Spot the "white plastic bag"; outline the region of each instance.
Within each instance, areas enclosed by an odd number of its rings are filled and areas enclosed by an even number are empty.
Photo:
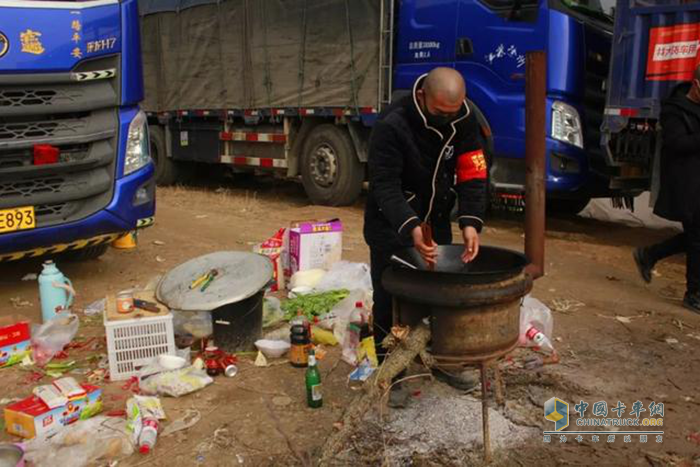
[[[188,335],[198,339],[207,338],[213,334],[212,314],[208,311],[191,312],[187,311],[171,310],[173,317],[173,321],[174,331],[176,335]]]
[[[284,320],[284,313],[281,307],[281,303],[279,299],[271,295],[269,296],[265,296],[263,300],[263,328],[268,328],[276,325]]]
[[[358,300],[366,304],[364,305],[369,305],[371,295],[369,291],[364,290],[354,290],[344,299],[337,304],[319,324],[320,327],[327,329],[332,329],[335,336],[339,343],[344,343],[348,324],[351,315]]]
[[[58,352],[62,351],[65,346],[71,342],[78,332],[79,326],[79,320],[76,315],[68,313],[62,313],[38,327],[35,327],[32,331],[32,341],[33,357],[36,364],[42,366],[49,362]]]
[[[325,276],[326,275],[326,271],[322,269],[312,269],[308,270],[298,271],[292,275],[289,286],[290,289],[293,289],[297,287],[307,287],[312,288],[316,287]]]
[[[86,420],[80,421],[66,427],[50,438],[35,437],[25,445],[26,459],[33,465],[39,467],[69,466],[74,467],[81,467],[95,464],[99,461],[113,461],[131,455],[134,449],[126,430],[126,420],[114,417],[99,416]]]
[[[313,290],[318,291],[324,291],[345,289],[350,291],[355,290],[372,291],[372,285],[369,266],[364,263],[357,263],[341,261],[334,264],[328,272],[320,281]]]
[[[178,397],[194,392],[203,388],[212,383],[213,379],[207,375],[205,370],[191,366],[179,370],[163,372],[153,375],[141,380],[139,384],[141,390],[147,394],[160,395]]]
[[[520,345],[526,347],[532,347],[541,348],[548,351],[553,351],[553,347],[551,343],[553,328],[553,319],[551,311],[546,305],[537,299],[527,295],[523,300],[520,311]]]

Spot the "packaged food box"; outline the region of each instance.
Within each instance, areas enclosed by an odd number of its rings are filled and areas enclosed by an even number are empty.
[[[102,390],[98,387],[90,385],[81,385],[86,393],[84,397],[69,400],[65,405],[51,409],[37,396],[33,395],[25,399],[6,406],[4,410],[5,423],[8,433],[29,439],[38,436],[46,436],[54,434],[64,427],[79,420],[87,419],[101,412],[103,404],[102,397]]]
[[[30,323],[25,317],[17,316],[0,317],[0,368],[10,366],[21,362],[27,356],[31,354],[31,338]]]
[[[290,276],[299,271],[314,269],[321,269],[328,270],[335,263],[342,259],[342,222],[338,219],[325,222],[310,221],[295,223],[289,230],[289,272]]]

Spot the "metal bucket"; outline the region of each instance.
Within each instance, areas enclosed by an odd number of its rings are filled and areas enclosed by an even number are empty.
[[[250,297],[241,301],[222,306],[212,311],[213,329],[213,335],[216,346],[228,352],[233,353],[240,351],[255,350],[254,342],[262,337],[263,304],[264,290],[261,291]]]
[[[383,277],[383,285],[394,298],[394,320],[399,323],[413,325],[424,316],[431,316],[432,345],[431,352],[441,366],[472,364],[497,358],[510,352],[518,344],[519,328],[520,300],[532,289],[532,278],[522,272],[528,260],[519,253],[495,247],[482,247],[478,259],[469,265],[462,265],[460,257],[463,251],[463,245],[440,246],[437,271],[427,271],[413,249],[402,252],[400,257],[422,268],[417,270],[401,266],[393,266],[386,271]]]

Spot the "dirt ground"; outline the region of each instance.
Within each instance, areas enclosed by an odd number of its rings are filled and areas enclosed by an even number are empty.
[[[700,431],[700,355],[700,317],[680,308],[684,285],[682,257],[659,265],[652,285],[642,284],[631,260],[632,248],[662,238],[667,233],[574,219],[549,219],[547,237],[547,275],[536,283],[532,294],[553,309],[555,343],[562,360],[537,372],[505,371],[507,406],[498,410],[518,424],[535,428],[535,435],[516,445],[497,451],[493,465],[700,465],[700,439],[693,441],[691,434]],[[302,371],[283,363],[257,369],[249,356],[241,356],[240,375],[229,380],[219,376],[211,387],[180,399],[164,400],[169,420],[175,420],[192,408],[202,413],[202,420],[190,429],[158,440],[154,453],[147,457],[136,454],[118,463],[125,466],[159,466],[302,465],[315,460],[324,441],[356,393],[345,384],[350,368],[332,352],[320,364],[324,385],[324,407],[319,410],[306,409]],[[159,189],[156,225],[140,233],[138,250],[129,251],[111,250],[99,260],[59,265],[77,288],[76,311],[111,293],[141,284],[190,258],[210,252],[229,249],[246,251],[292,220],[340,217],[344,224],[344,259],[367,262],[369,255],[362,237],[362,205],[340,209],[310,206],[299,185],[268,180],[245,180],[220,187],[196,186]],[[544,401],[555,395],[571,404],[606,400],[611,407],[621,400],[629,409],[634,401],[665,403],[663,442],[623,442],[620,435],[614,443],[592,443],[589,436],[579,443],[570,436],[565,444],[555,436],[550,444],[544,444],[541,431],[553,429],[542,413]],[[463,465],[479,461],[480,450],[456,446],[390,459],[381,420],[371,416],[366,427],[351,440],[337,462],[347,465]],[[40,311],[37,282],[20,280],[28,273],[39,273],[39,260],[0,265],[0,309],[3,314],[20,313],[38,322]],[[483,235],[482,243],[522,249],[522,219],[491,218]],[[20,398],[31,394],[30,372],[15,367],[2,370],[5,398]],[[122,409],[129,394],[121,383],[105,383],[105,412]],[[102,334],[100,319],[83,320],[79,339]],[[85,358],[89,351],[68,351],[71,359]],[[468,429],[480,430],[480,419],[469,420]],[[421,398],[421,390],[415,390],[413,398]],[[446,431],[464,428],[445,425]],[[2,441],[14,439],[3,432]],[[415,385],[442,384],[420,381]],[[97,353],[106,351],[101,341]]]

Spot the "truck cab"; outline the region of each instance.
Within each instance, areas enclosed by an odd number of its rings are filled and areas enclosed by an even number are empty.
[[[547,169],[546,186],[549,202],[563,210],[578,211],[593,197],[619,196],[624,193],[612,182],[617,168],[609,165],[600,146],[600,131],[605,103],[605,81],[608,74],[613,26],[612,11],[595,0],[587,2],[568,0],[404,0],[399,3],[394,84],[395,89],[410,89],[415,79],[435,66],[454,67],[462,73],[467,83],[467,93],[480,117],[484,131],[492,143],[491,181],[496,193],[523,194],[525,179],[525,84],[526,52],[541,49],[547,52]]]
[[[143,97],[139,21],[136,0],[51,1],[22,1],[2,0],[0,4],[0,261],[77,250],[84,257],[96,257],[103,253],[110,242],[126,232],[152,223],[155,209],[155,188],[145,115],[137,106]]]

